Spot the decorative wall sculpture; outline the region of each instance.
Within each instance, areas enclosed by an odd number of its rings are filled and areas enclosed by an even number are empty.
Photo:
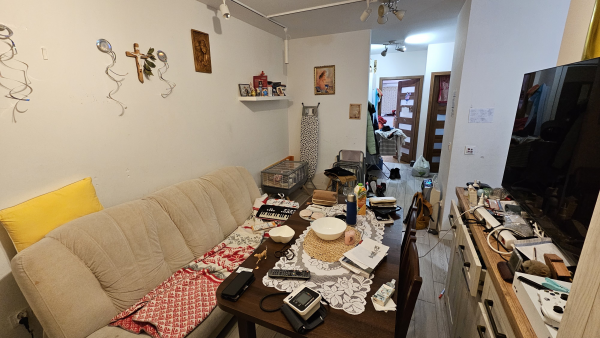
[[[18,54],[15,43],[12,39],[13,31],[7,26],[0,24],[0,40],[8,40],[3,42],[9,47],[9,50],[1,54],[0,55],[0,64],[7,68],[23,73],[23,80],[9,78],[5,77],[0,71],[0,86],[8,90],[6,97],[17,101],[13,108],[12,119],[16,124],[16,113],[25,113],[28,109],[20,109],[19,106],[21,102],[31,100],[27,97],[33,93],[33,89],[27,73],[29,68],[28,64],[16,59],[14,56]],[[12,66],[13,63],[24,65],[24,69],[17,68]],[[16,87],[13,83],[17,83]]]
[[[122,110],[121,114],[118,116],[122,116],[127,108],[123,103],[119,101],[111,96],[115,94],[119,91],[121,85],[125,78],[123,77],[128,74],[122,75],[115,72],[111,69],[116,63],[116,54],[113,52],[111,44],[105,39],[99,39],[96,43],[97,48],[102,52],[108,54],[112,59],[112,63],[106,67],[105,72],[109,78],[115,82],[117,86],[114,90],[110,91],[107,97],[117,103],[121,106]],[[110,72],[118,76],[122,76],[122,79],[118,80],[111,75]]]
[[[166,53],[161,50],[160,49],[157,53],[157,55],[159,60],[164,63],[164,66],[158,70],[159,75],[159,79],[163,81],[168,84],[169,88],[167,89],[167,93],[161,94],[162,98],[167,98],[172,92],[173,90],[176,86],[176,84],[163,78],[163,74],[167,72],[169,68],[167,56]],[[164,72],[162,71],[164,68]]]

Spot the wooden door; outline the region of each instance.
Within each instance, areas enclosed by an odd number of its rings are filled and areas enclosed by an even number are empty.
[[[421,97],[423,77],[408,77],[398,82],[398,90],[396,116],[394,127],[400,129],[407,137],[404,145],[398,155],[400,160],[407,163],[415,159],[415,155],[418,136],[418,126],[420,113],[420,99]]]
[[[442,147],[443,137],[446,115],[446,110],[448,98],[448,89],[450,78],[450,72],[441,72],[437,73],[432,73],[426,130],[424,149],[424,157],[430,164],[430,172],[437,173],[439,169]],[[439,90],[442,85],[442,91]]]

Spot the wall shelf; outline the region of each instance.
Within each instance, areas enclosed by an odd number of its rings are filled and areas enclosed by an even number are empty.
[[[270,96],[264,97],[250,96],[248,97],[238,97],[238,100],[244,102],[268,101],[277,101],[290,100],[290,96]]]

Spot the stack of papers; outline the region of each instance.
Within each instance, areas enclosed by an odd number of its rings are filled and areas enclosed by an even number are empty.
[[[389,247],[380,243],[374,241],[368,238],[364,238],[362,242],[357,246],[344,254],[340,261],[344,267],[353,272],[368,278],[376,267],[387,254]]]

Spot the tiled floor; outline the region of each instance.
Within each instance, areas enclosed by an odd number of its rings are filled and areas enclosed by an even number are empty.
[[[443,231],[439,236],[430,234],[421,229],[417,234],[417,244],[419,255],[424,257],[420,258],[420,272],[423,282],[407,337],[412,338],[449,338],[449,330],[442,302],[438,297],[444,288],[450,250],[450,235]],[[380,177],[378,183],[385,182],[387,186],[386,196],[394,196],[403,210],[407,210],[410,206],[414,193],[419,191],[423,178],[416,178],[411,176],[411,169],[409,164],[385,162],[389,169],[400,168],[401,180],[388,180],[379,172],[369,172]],[[284,338],[285,336],[263,327],[257,325],[257,338]],[[220,338],[239,338],[237,324],[233,323],[221,333]],[[394,161],[391,157],[387,157],[383,160]],[[385,173],[389,175],[388,169],[384,167]],[[443,240],[438,244],[440,236]],[[430,253],[424,256],[431,249]]]

